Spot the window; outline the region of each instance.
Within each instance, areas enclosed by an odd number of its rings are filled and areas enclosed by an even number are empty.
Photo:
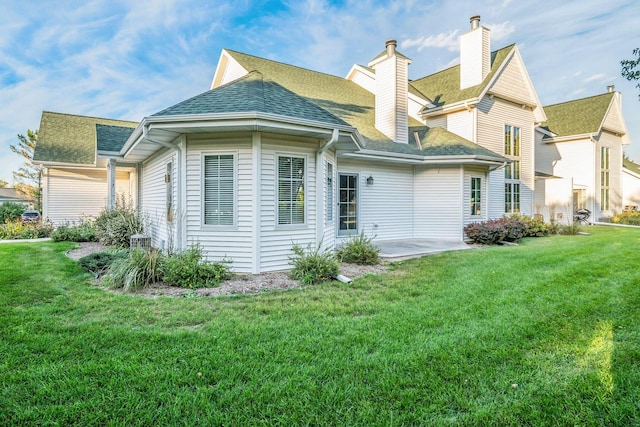
[[[173,221],[173,192],[172,183],[173,171],[172,162],[166,163],[166,173],[164,178],[166,190],[166,218],[169,222]]]
[[[586,189],[574,189],[573,192],[573,198],[574,212],[580,209],[585,209],[586,207],[587,198],[586,193]]]
[[[326,176],[326,193],[327,191],[326,200],[326,221],[329,222],[333,220],[334,189],[333,188],[333,163],[327,163]]]
[[[234,220],[235,181],[234,179],[234,155],[230,154],[223,155],[206,155],[204,158],[204,223],[208,225],[234,225]]]
[[[600,183],[601,187],[601,210],[604,211],[609,210],[609,205],[610,199],[609,195],[610,177],[610,149],[607,147],[601,147],[601,179]]]
[[[279,225],[299,224],[304,224],[305,220],[305,195],[304,191],[305,179],[305,159],[301,157],[285,156],[278,156],[278,168],[277,197],[278,202],[277,215],[277,220]]]
[[[482,192],[481,183],[481,178],[475,177],[471,177],[471,198],[470,202],[471,210],[471,216],[481,216],[481,196]]]
[[[504,148],[505,156],[512,161],[505,168],[505,213],[516,213],[520,212],[520,166],[521,132],[520,128],[509,125],[505,125],[504,138]]]

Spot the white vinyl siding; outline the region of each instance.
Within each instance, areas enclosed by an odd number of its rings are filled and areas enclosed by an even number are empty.
[[[172,200],[176,200],[175,152],[164,150],[143,164],[142,169],[141,211],[146,219],[145,233],[150,235],[152,242],[152,246],[165,250],[175,249],[175,228],[167,220],[167,202],[168,192],[172,193]],[[169,164],[172,164],[170,177],[166,178]],[[181,214],[174,211],[175,216]]]
[[[513,55],[509,60],[494,84],[490,89],[491,92],[499,96],[504,96],[510,99],[516,99],[528,105],[534,105],[537,101],[535,95],[530,89],[530,85],[527,83],[528,79],[523,63],[518,55]]]
[[[479,104],[477,109],[477,143],[482,146],[500,154],[504,153],[504,130],[506,124],[520,128],[520,153],[519,181],[520,213],[531,216],[534,212],[534,117],[533,112],[519,105],[496,98],[485,97]],[[505,172],[502,168],[490,173],[488,183],[488,203],[487,212],[488,218],[498,218],[505,214]]]
[[[461,240],[463,231],[463,208],[466,212],[467,204],[463,205],[463,199],[466,203],[467,198],[463,198],[462,180],[462,172],[461,167],[444,168],[446,167],[430,168],[416,167],[415,175],[414,194],[415,201],[414,210],[414,238],[451,239]]]
[[[293,242],[302,246],[311,245],[316,245],[316,232],[315,228],[316,208],[310,208],[306,210],[305,224],[289,225],[279,225],[277,217],[277,200],[278,156],[284,156],[305,157],[306,183],[316,183],[315,161],[308,161],[315,157],[317,142],[271,135],[263,133],[262,138],[261,163],[261,182],[260,251],[260,271],[269,271],[290,269],[289,259]],[[316,199],[316,185],[307,185],[305,192],[305,204],[309,207],[315,207]]]
[[[44,206],[43,217],[58,225],[66,223],[77,222],[85,218],[96,217],[107,207],[107,172],[103,169],[74,169],[48,168],[44,182],[43,201]],[[128,203],[131,199],[133,183],[130,183],[130,172],[121,170],[116,170],[116,195],[118,200],[123,200]]]
[[[199,245],[209,261],[218,261],[224,259],[233,259],[232,270],[238,272],[252,272],[253,238],[253,192],[252,185],[253,179],[251,141],[251,133],[230,137],[217,138],[209,135],[189,135],[187,141],[186,170],[186,194],[185,219],[187,245]],[[205,223],[205,198],[204,194],[205,178],[205,156],[222,156],[233,154],[235,166],[235,186],[234,225],[214,226]]]
[[[235,213],[234,215],[235,195],[235,160],[233,154],[221,154],[217,155],[205,155],[203,160],[204,164],[203,188],[204,206],[203,222],[207,225],[230,226],[234,225]]]
[[[398,165],[348,160],[340,160],[338,166],[338,173],[356,174],[359,176],[358,187],[359,191],[358,222],[358,232],[363,232],[368,236],[381,240],[408,238],[413,237],[413,167],[409,165]],[[367,177],[372,177],[374,181],[372,185],[367,184]]]

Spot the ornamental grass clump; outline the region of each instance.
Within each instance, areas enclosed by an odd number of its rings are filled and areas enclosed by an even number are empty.
[[[348,241],[338,248],[336,252],[337,259],[343,262],[362,265],[374,265],[380,263],[379,253],[380,251],[372,242],[375,236],[371,237],[366,236],[363,231],[360,234],[353,236],[347,240]]]
[[[293,267],[290,274],[293,279],[298,280],[304,284],[311,285],[331,280],[339,274],[339,263],[333,252],[327,249],[323,249],[321,244],[314,248],[310,243],[305,248],[295,243],[292,248],[293,253],[290,257],[290,263]]]
[[[175,286],[192,289],[206,287],[214,287],[219,285],[222,281],[232,278],[232,273],[230,267],[231,261],[210,262],[205,260],[202,255],[202,249],[198,246],[194,246],[184,251],[175,253],[166,258],[164,268],[164,283],[171,286]]]
[[[143,233],[143,217],[129,204],[125,200],[121,200],[116,203],[115,209],[105,210],[95,219],[95,233],[98,240],[104,245],[125,248],[129,247],[130,243],[130,236]]]
[[[103,283],[106,287],[113,288],[121,288],[125,291],[134,291],[151,285],[162,280],[164,273],[164,257],[158,250],[148,250],[134,249],[130,251],[129,256],[115,261],[111,266],[108,273],[104,277]]]

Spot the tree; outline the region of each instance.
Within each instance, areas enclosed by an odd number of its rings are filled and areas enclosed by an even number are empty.
[[[17,183],[14,187],[25,193],[30,197],[35,200],[35,206],[38,211],[41,207],[41,189],[42,169],[40,166],[33,164],[33,155],[37,141],[38,131],[27,130],[27,136],[18,134],[19,143],[16,145],[10,145],[10,150],[15,153],[23,157],[25,160],[22,167],[12,173]]]
[[[0,188],[4,188],[8,187],[9,182],[0,179]]]
[[[621,73],[623,77],[630,81],[636,81],[640,80],[640,48],[635,48],[633,51],[633,55],[637,58],[628,60],[622,60],[621,63],[622,68]],[[635,86],[640,89],[640,82]]]

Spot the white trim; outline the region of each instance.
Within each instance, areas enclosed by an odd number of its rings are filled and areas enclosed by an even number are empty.
[[[262,204],[261,183],[262,173],[261,169],[262,161],[262,134],[259,132],[252,132],[252,170],[253,168],[252,183],[253,190],[252,192],[253,204],[252,208],[253,220],[253,225],[252,270],[253,274],[258,274],[261,270],[261,222]]]
[[[338,195],[337,202],[338,208],[335,217],[336,225],[335,229],[336,237],[342,239],[351,237],[360,233],[361,225],[361,185],[360,178],[361,174],[358,172],[343,171],[337,172],[338,180],[336,187]],[[340,188],[340,175],[355,176],[357,185],[356,190],[356,226],[355,233],[351,234],[340,234]]]

